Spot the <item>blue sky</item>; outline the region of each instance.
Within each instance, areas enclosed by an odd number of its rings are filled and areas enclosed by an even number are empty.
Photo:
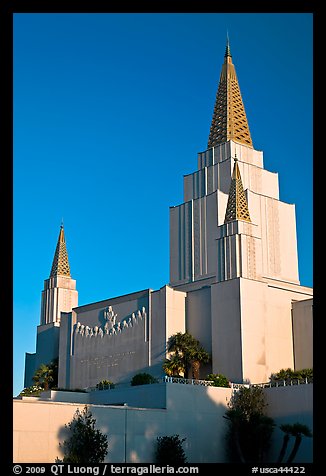
[[[80,305],[148,288],[157,289],[169,282],[169,207],[183,202],[183,176],[197,169],[197,153],[206,149],[218,81],[223,60],[227,31],[255,150],[264,150],[264,168],[279,173],[280,200],[296,205],[300,281],[302,285],[312,285],[312,14],[240,13],[143,13],[101,14],[14,14],[14,21],[14,308],[14,395],[23,388],[24,352],[34,352],[43,283],[49,276],[61,222],[63,217],[72,278],[76,279]]]

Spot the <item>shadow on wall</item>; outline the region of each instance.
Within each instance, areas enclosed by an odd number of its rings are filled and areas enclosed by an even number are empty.
[[[299,423],[308,427],[313,434],[313,384],[298,385],[273,388],[267,388],[264,390],[266,395],[266,400],[268,404],[267,411],[268,415],[272,417],[277,426],[273,432],[271,454],[272,459],[276,461],[282,445],[284,433],[278,428],[283,424],[290,424]],[[313,437],[303,437],[297,454],[293,463],[313,463]],[[291,437],[284,460],[285,462],[294,444],[294,438]]]
[[[166,408],[144,408],[124,406],[100,405],[88,405],[96,421],[96,427],[108,436],[109,449],[105,462],[120,463],[155,463],[154,458],[157,441],[157,437],[177,435],[187,439],[183,444],[188,463],[227,463],[226,439],[227,427],[227,421],[224,417],[232,392],[231,388],[209,387],[173,383],[159,384],[162,392],[166,392]],[[283,441],[283,433],[278,426],[285,423],[291,424],[297,422],[305,424],[312,430],[312,417],[311,412],[302,410],[305,405],[309,407],[309,394],[313,391],[306,388],[310,385],[302,385],[282,392],[281,389],[266,389],[268,415],[273,418],[276,426],[273,433],[271,450],[269,456],[269,462],[276,463]],[[301,445],[294,462],[307,463],[312,462],[312,438],[303,438]],[[58,437],[61,443],[67,434],[65,429],[61,427],[58,431]],[[154,396],[153,387],[158,384],[144,385],[143,390]],[[285,460],[292,449],[294,440],[290,440]],[[85,407],[81,403],[80,410]]]
[[[167,409],[151,408],[139,408],[123,406],[88,405],[96,422],[96,428],[107,435],[109,444],[106,462],[119,463],[155,463],[155,453],[157,441],[157,437],[177,435],[187,439],[183,444],[188,463],[204,463],[225,462],[224,437],[226,426],[224,417],[226,405],[231,393],[231,389],[226,389],[210,387],[201,387],[193,385],[175,384],[162,384],[162,391],[166,392],[167,404]],[[62,442],[67,436],[67,430],[62,426],[58,431],[58,439]],[[150,393],[153,384],[147,386]],[[85,407],[81,404],[80,411]]]
[[[267,404],[266,411],[266,415],[273,419],[275,426],[272,434],[270,447],[266,459],[270,464],[277,463],[284,440],[284,433],[280,428],[281,425],[292,425],[297,424],[306,426],[313,434],[313,384],[304,384],[300,385],[291,385],[283,387],[265,388],[263,390],[265,397],[265,401]],[[302,436],[301,443],[292,463],[313,463],[313,437]],[[281,463],[285,465],[295,445],[295,437],[291,436]],[[224,435],[224,447],[226,452],[226,432]]]

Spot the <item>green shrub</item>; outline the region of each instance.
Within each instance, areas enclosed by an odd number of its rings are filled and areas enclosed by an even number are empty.
[[[206,380],[211,381],[213,382],[213,386],[220,387],[230,387],[229,380],[222,374],[214,374],[212,373],[207,375]]]
[[[96,386],[97,389],[100,390],[104,390],[111,389],[115,388],[115,384],[111,381],[107,380],[101,380]]]
[[[38,385],[32,385],[32,386],[24,388],[20,393],[19,396],[40,396],[41,392],[45,391],[44,390],[44,388],[42,386]]]
[[[270,381],[281,381],[286,380],[297,379],[302,380],[306,378],[311,379],[313,378],[313,370],[314,369],[310,368],[299,370],[294,370],[290,368],[286,368],[288,369],[282,369],[278,372],[273,374],[271,374]]]
[[[179,435],[169,436],[157,437],[157,445],[155,455],[155,463],[162,465],[170,464],[171,465],[180,465],[186,462],[186,456],[182,445],[186,438],[180,439]]]
[[[158,380],[150,374],[146,373],[139,373],[135,375],[134,376],[131,381],[131,386],[143,385],[148,384],[158,383]]]
[[[95,428],[96,421],[91,412],[86,405],[81,413],[78,407],[72,419],[73,420],[64,426],[69,433],[68,438],[61,443],[59,445],[65,455],[62,460],[57,457],[56,462],[83,464],[94,464],[103,462],[108,452],[108,437],[99,430]]]

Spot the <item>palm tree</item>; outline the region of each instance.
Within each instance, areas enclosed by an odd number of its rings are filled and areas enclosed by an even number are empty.
[[[192,378],[195,379],[199,379],[199,373],[201,364],[204,364],[209,362],[210,361],[210,357],[209,353],[205,351],[205,349],[201,346],[197,347],[199,348],[194,348],[190,353],[190,359],[192,371]]]
[[[172,371],[171,366],[174,372],[176,369],[181,374],[181,368],[185,378],[188,378],[190,367],[192,371],[192,377],[198,379],[200,366],[202,363],[206,363],[210,360],[210,356],[200,344],[200,342],[187,332],[183,333],[179,332],[169,337],[167,345],[167,351],[174,354],[172,358],[166,360],[164,365],[167,369]]]
[[[180,377],[184,375],[184,363],[181,356],[176,354],[169,359],[166,359],[163,365],[163,369],[167,375],[172,376]]]
[[[36,371],[33,377],[33,381],[34,381],[36,385],[43,387],[45,391],[51,388],[55,385],[57,385],[58,365],[58,359],[54,359],[51,363],[47,365],[43,363],[40,366]]]

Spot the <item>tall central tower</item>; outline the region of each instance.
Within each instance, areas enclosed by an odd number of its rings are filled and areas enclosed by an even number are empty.
[[[235,69],[232,60],[229,43],[227,43],[208,140],[208,150],[198,154],[198,170],[184,177],[184,203],[170,209],[170,282],[172,286],[187,290],[217,281],[242,277],[261,280],[278,280],[299,284],[295,216],[295,206],[279,201],[278,174],[265,170],[263,164],[263,153],[253,148],[251,136]]]
[[[170,287],[187,293],[186,329],[202,342],[213,355],[213,372],[223,373],[234,381],[265,382],[271,373],[285,367],[294,367],[292,308],[294,302],[311,297],[313,290],[299,286],[295,205],[280,201],[279,194],[278,174],[264,169],[263,152],[254,149],[247,118],[229,45],[227,41],[208,140],[207,150],[198,154],[198,170],[184,177],[184,203],[170,208]]]

